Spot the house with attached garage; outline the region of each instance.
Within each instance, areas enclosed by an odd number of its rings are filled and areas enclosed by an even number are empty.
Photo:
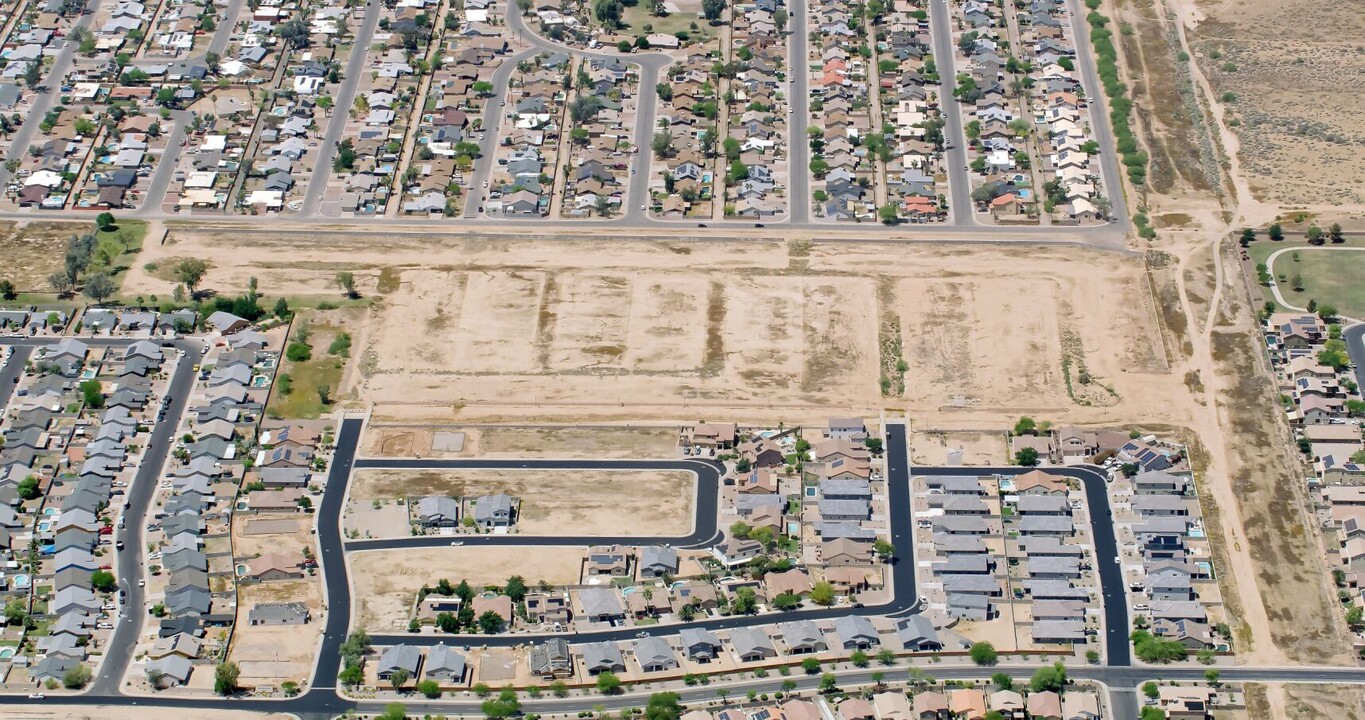
[[[546,679],[567,678],[574,674],[573,658],[570,652],[568,644],[563,638],[555,637],[531,648],[528,657],[529,670],[532,675]]]
[[[784,643],[790,654],[809,654],[827,651],[829,647],[824,635],[813,622],[807,620],[782,623],[778,626]]]
[[[465,681],[467,664],[465,657],[450,646],[440,643],[430,649],[427,654],[424,671],[424,677],[445,684],[461,684]]]
[[[638,664],[643,672],[661,672],[678,668],[679,664],[677,654],[667,641],[659,637],[649,636],[636,641],[632,650]]]
[[[641,549],[639,563],[639,575],[643,578],[657,578],[666,575],[673,575],[678,572],[679,564],[678,553],[675,548],[660,546],[646,546]]]
[[[423,527],[432,528],[449,528],[457,526],[459,521],[459,504],[455,499],[444,496],[427,496],[421,498],[417,504],[417,517],[419,522]],[[301,468],[289,468],[296,470],[304,470]]]
[[[482,528],[487,529],[498,527],[508,527],[513,523],[515,510],[513,498],[504,493],[481,496],[475,500],[473,514],[476,525]]]
[[[754,662],[776,657],[777,651],[773,641],[762,627],[746,627],[730,630],[730,643],[740,660],[746,662]]]
[[[720,640],[715,634],[708,630],[697,628],[683,628],[680,632],[680,640],[688,658],[696,662],[707,663],[718,657],[722,648]]]
[[[404,671],[409,679],[415,679],[422,664],[422,654],[418,647],[404,644],[400,644],[385,649],[380,656],[376,670],[378,680],[389,680],[396,672]]]
[[[583,643],[579,648],[584,668],[590,676],[595,676],[604,672],[621,673],[626,669],[620,647],[614,642]]]
[[[868,618],[860,615],[847,615],[835,619],[834,624],[835,633],[838,637],[842,647],[846,650],[866,650],[880,645],[880,637],[875,627]]]

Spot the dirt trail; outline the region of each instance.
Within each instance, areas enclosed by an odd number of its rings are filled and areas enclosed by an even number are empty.
[[[1212,194],[1177,188],[1149,200],[1164,213],[1178,211],[1189,218],[1176,229],[1164,230],[1156,245],[1176,259],[1174,281],[1188,341],[1181,358],[1174,362],[1176,374],[1199,377],[1203,386],[1190,388],[1194,401],[1192,429],[1197,433],[1206,451],[1203,488],[1217,508],[1216,526],[1223,539],[1225,592],[1238,617],[1238,658],[1248,664],[1292,664],[1306,660],[1305,645],[1309,638],[1322,645],[1318,656],[1338,655],[1342,632],[1328,601],[1320,622],[1302,622],[1295,605],[1315,606],[1317,598],[1301,590],[1321,581],[1323,597],[1329,597],[1321,556],[1306,519],[1302,489],[1283,485],[1285,477],[1292,477],[1292,463],[1274,454],[1282,450],[1283,421],[1273,407],[1262,415],[1249,411],[1237,401],[1265,396],[1263,369],[1256,353],[1240,351],[1259,342],[1249,306],[1236,294],[1239,277],[1226,267],[1220,250],[1235,228],[1269,222],[1278,210],[1254,198],[1238,155],[1238,138],[1227,125],[1226,112],[1197,62],[1186,60],[1196,96],[1207,109],[1208,130],[1225,155],[1224,174],[1232,192],[1225,206]],[[1174,25],[1181,50],[1195,57],[1186,35],[1204,16],[1190,0],[1163,0],[1177,20]],[[1283,692],[1269,692],[1266,698],[1274,717],[1284,717],[1286,699]],[[1253,438],[1245,431],[1248,424],[1269,443],[1265,449],[1250,448]],[[1264,505],[1285,500],[1274,523],[1268,521]],[[1211,253],[1212,277],[1209,287],[1200,287],[1207,272],[1205,252]]]

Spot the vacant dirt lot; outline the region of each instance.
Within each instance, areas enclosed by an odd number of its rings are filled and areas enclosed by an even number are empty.
[[[1242,170],[1257,198],[1284,205],[1326,209],[1336,206],[1353,206],[1358,213],[1364,201],[1365,168],[1359,161],[1365,135],[1357,119],[1365,109],[1365,101],[1358,92],[1342,92],[1342,78],[1359,77],[1361,60],[1360,39],[1365,36],[1365,23],[1358,6],[1302,0],[1241,0],[1198,4],[1193,17],[1202,18],[1190,37],[1198,62],[1219,93],[1233,92],[1235,99],[1227,104],[1237,122]]]
[[[911,443],[912,462],[919,464],[941,465],[947,462],[948,453],[953,450],[962,450],[962,465],[990,465],[1011,464],[1008,455],[1008,441],[1003,433],[986,433],[958,432],[944,433],[917,431],[912,434]]]
[[[311,675],[317,642],[325,623],[321,613],[320,578],[312,577],[300,580],[270,582],[243,586],[240,592],[239,615],[232,643],[231,659],[239,664],[244,682],[251,684],[268,684],[277,687],[286,679],[304,684]],[[314,616],[308,624],[294,626],[250,626],[246,617],[252,607],[263,602],[304,602]]]
[[[1365,694],[1360,686],[1320,684],[1246,684],[1245,689],[1247,704],[1247,718],[1264,718],[1273,716],[1269,696],[1276,696],[1274,700],[1283,700],[1285,720],[1315,720],[1319,718],[1330,718],[1344,720],[1359,720],[1365,717]]]
[[[605,535],[609,534],[684,535],[692,529],[695,476],[687,472],[579,471],[510,471],[474,470],[428,471],[362,470],[353,473],[349,497],[362,504],[374,499],[389,499],[428,494],[469,497],[504,491],[521,500],[521,513],[516,526],[518,533],[536,535]]]
[[[578,579],[583,551],[582,547],[537,547],[533,553],[518,547],[501,548],[444,547],[394,551],[352,553],[348,558],[353,595],[357,599],[352,625],[373,632],[405,630],[416,594],[424,583],[433,585],[444,576],[454,582],[463,579],[475,586],[503,583],[510,575],[519,574],[531,585],[543,580],[558,584],[574,582]]]
[[[497,458],[547,457],[552,458],[661,458],[676,457],[679,430],[676,426],[660,427],[583,426],[569,427],[484,426],[480,427],[453,426],[437,428],[430,427],[369,425],[363,441],[364,454],[371,456],[398,457],[454,457],[477,456]],[[434,435],[438,432],[464,435],[461,452],[440,452],[433,449]]]
[[[92,226],[86,223],[4,222],[0,224],[0,257],[4,257],[4,267],[0,269],[0,278],[11,280],[19,291],[51,292],[46,279],[48,275],[62,267],[66,243],[73,234],[90,231]]]

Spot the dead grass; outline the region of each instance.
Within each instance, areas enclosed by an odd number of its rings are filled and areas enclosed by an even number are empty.
[[[1286,455],[1287,439],[1282,435],[1275,389],[1258,364],[1258,340],[1247,333],[1216,330],[1212,335],[1212,351],[1228,390],[1219,398],[1227,418],[1228,433],[1237,440],[1228,447],[1237,466],[1231,468],[1233,489],[1238,499],[1247,550],[1258,568],[1257,587],[1271,624],[1268,631],[1275,644],[1289,657],[1301,662],[1349,662],[1349,646],[1341,629],[1341,609],[1326,587],[1327,572],[1315,537],[1303,526],[1304,496],[1301,483],[1286,480],[1298,475]]]
[[[1205,192],[1212,188],[1201,152],[1197,131],[1197,108],[1190,93],[1192,88],[1177,68],[1175,55],[1177,51],[1159,4],[1153,0],[1125,0],[1119,4],[1115,19],[1131,26],[1133,32],[1126,33],[1114,28],[1127,71],[1142,144],[1148,149],[1150,157],[1148,184],[1157,193],[1170,193],[1183,186]]]
[[[1365,25],[1358,7],[1307,0],[1250,0],[1210,6],[1207,17],[1189,36],[1201,67],[1218,93],[1234,93],[1236,100],[1228,104],[1239,135],[1241,167],[1258,199],[1286,205],[1356,205],[1365,202],[1365,167],[1358,161],[1365,136],[1357,119],[1365,108],[1361,93],[1342,91],[1343,78],[1358,76],[1361,62],[1360,38],[1365,35]]]

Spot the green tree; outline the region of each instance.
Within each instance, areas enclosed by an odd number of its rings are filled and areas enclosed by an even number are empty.
[[[773,599],[772,603],[775,608],[779,610],[786,611],[792,610],[796,608],[800,605],[800,597],[789,592],[785,592],[778,595]]]
[[[828,607],[834,605],[835,595],[835,591],[831,583],[827,581],[818,581],[813,587],[811,594],[811,599],[815,604]]]
[[[714,24],[720,19],[726,8],[726,4],[725,0],[702,0],[703,17]]]
[[[510,717],[521,713],[521,705],[514,688],[503,688],[497,697],[485,700],[481,705],[481,709],[486,717],[495,719]]]
[[[861,650],[857,650],[850,655],[849,660],[855,667],[862,668],[868,667],[870,663],[870,659],[868,655]]]
[[[84,665],[78,665],[66,671],[63,677],[62,683],[65,688],[70,689],[82,689],[89,682],[92,676],[91,670]]]
[[[116,581],[114,575],[110,572],[106,570],[95,570],[91,576],[91,585],[94,590],[98,592],[112,592],[116,587]]]
[[[1002,690],[1012,690],[1014,685],[1013,679],[1008,673],[998,672],[991,675],[991,680],[997,689]]]
[[[972,644],[969,653],[972,660],[976,665],[983,666],[991,666],[996,664],[998,660],[998,653],[991,643],[983,641]]]
[[[509,577],[503,591],[515,604],[523,601],[527,593],[527,588],[524,579],[518,575],[514,575]]]
[[[892,650],[884,648],[877,653],[876,658],[879,664],[886,666],[894,665],[896,658],[895,654]]]
[[[1152,681],[1148,681],[1142,685],[1142,691],[1145,696],[1150,699],[1157,699],[1160,694],[1158,683]]]
[[[115,229],[115,218],[113,214],[109,212],[101,212],[96,217],[96,223],[99,230],[105,232]]]
[[[492,610],[488,610],[481,614],[478,619],[478,624],[481,631],[485,634],[495,634],[502,631],[505,621],[499,614]]]
[[[555,697],[562,698],[567,697],[569,690],[567,684],[559,679],[550,683],[549,688],[551,692]]]
[[[821,665],[819,660],[813,657],[809,657],[802,660],[801,667],[804,672],[809,675],[820,673]]]
[[[1240,242],[1242,247],[1247,247],[1250,243],[1255,241],[1256,237],[1255,229],[1249,228],[1245,228],[1241,231]]]
[[[36,89],[39,85],[42,78],[41,71],[42,65],[40,61],[34,60],[26,66],[24,74],[24,81],[27,87],[31,89]]]
[[[833,673],[824,673],[821,677],[819,688],[820,692],[825,693],[831,693],[837,690],[838,677]]]
[[[883,224],[890,225],[896,224],[899,220],[899,211],[898,206],[894,203],[887,203],[879,208],[878,212],[880,219]]]
[[[104,407],[104,398],[100,381],[96,379],[92,379],[81,382],[79,388],[82,394],[84,403],[88,408],[97,409]]]
[[[613,672],[603,672],[597,676],[596,687],[601,694],[608,695],[614,695],[621,692],[621,680]]]
[[[401,703],[394,702],[386,705],[383,713],[377,716],[377,720],[405,720],[407,716],[405,706]]]
[[[409,671],[403,668],[398,668],[390,673],[389,680],[391,686],[395,691],[402,687],[411,677]]]
[[[349,271],[339,271],[335,277],[335,283],[339,288],[343,290],[346,296],[351,299],[358,297],[356,289],[355,279],[353,273]]]
[[[1014,435],[1032,435],[1037,433],[1037,423],[1033,418],[1024,416],[1017,421],[1014,427]]]
[[[1067,682],[1067,675],[1063,663],[1058,662],[1051,666],[1040,668],[1034,673],[1030,681],[1030,689],[1034,692],[1049,690],[1059,693]]]
[[[1315,224],[1312,224],[1307,230],[1305,236],[1309,244],[1314,245],[1321,245],[1325,243],[1325,237],[1321,228]]]
[[[1028,467],[1036,466],[1039,461],[1039,455],[1037,449],[1030,447],[1025,447],[1016,452],[1015,461],[1017,465]]]
[[[1273,241],[1281,241],[1285,238],[1281,223],[1274,223],[1268,227],[1268,237]]]
[[[208,265],[204,260],[195,258],[188,258],[178,263],[175,268],[175,276],[186,288],[192,296],[196,294],[199,286],[208,269]]]
[[[684,709],[680,702],[679,694],[672,692],[658,692],[651,696],[644,710],[644,720],[678,720],[681,716]]]
[[[24,500],[33,500],[37,498],[41,495],[40,482],[39,477],[32,475],[28,475],[18,484],[17,491],[20,497]]]
[[[237,684],[240,674],[240,670],[235,662],[227,661],[217,665],[215,669],[215,677],[214,690],[216,694],[225,696],[235,694],[239,688]]]
[[[98,304],[103,302],[113,295],[116,289],[115,285],[111,278],[105,273],[96,273],[86,279],[82,292],[93,300]]]
[[[1328,234],[1331,243],[1336,244],[1340,244],[1345,242],[1345,239],[1342,227],[1339,223],[1334,223],[1329,227]]]

